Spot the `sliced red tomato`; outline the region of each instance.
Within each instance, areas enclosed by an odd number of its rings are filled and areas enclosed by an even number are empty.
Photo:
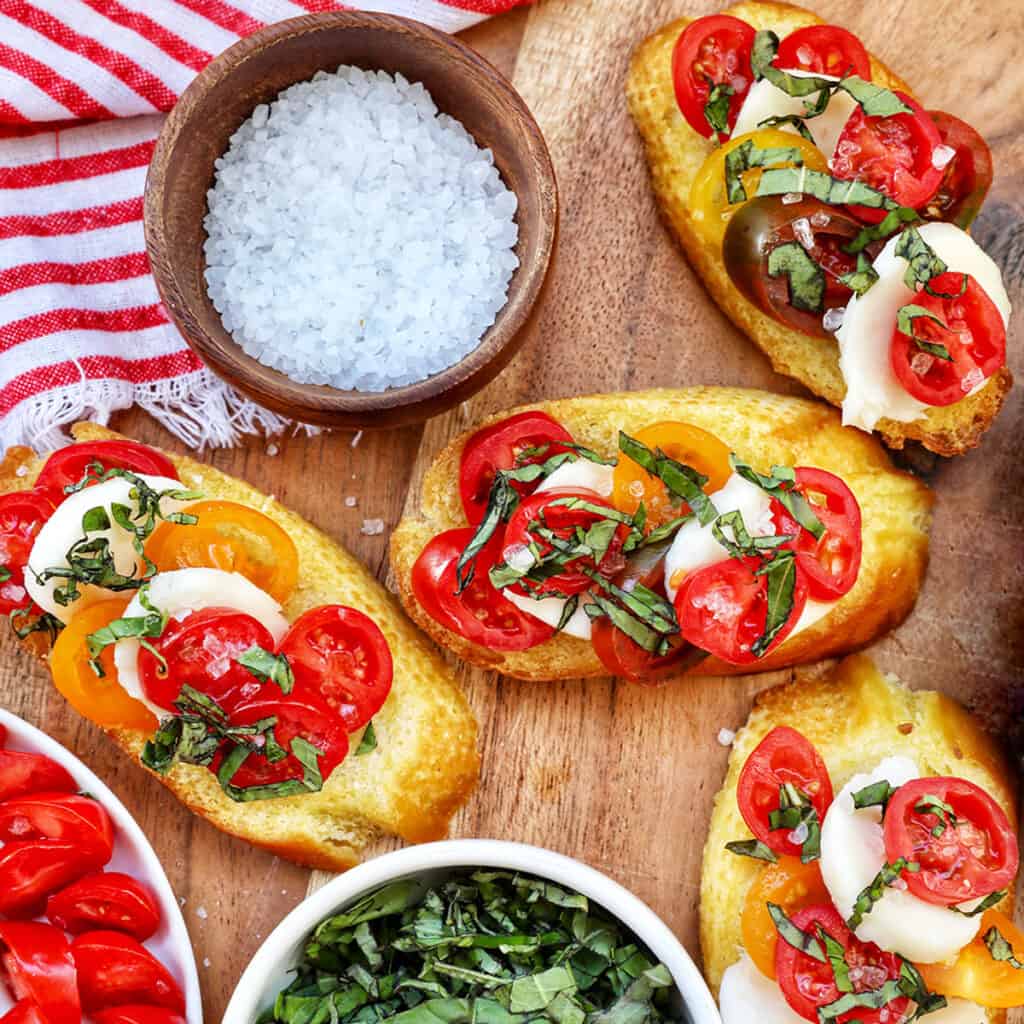
[[[114,841],[113,824],[107,811],[97,800],[83,795],[55,792],[44,792],[0,802],[0,839],[5,842],[41,839],[54,839],[75,843],[108,860],[112,854]]]
[[[535,448],[544,450],[521,461],[523,465],[545,461],[552,456],[568,450],[558,442],[572,443],[572,437],[562,425],[543,412],[529,410],[478,430],[464,445],[460,464],[459,487],[464,510],[470,524],[475,525],[482,521],[486,512],[489,496],[497,471],[511,469],[519,465],[523,453]],[[513,483],[514,488],[522,495],[532,493],[540,481],[530,483]]]
[[[952,222],[966,230],[978,214],[993,181],[993,164],[991,151],[981,135],[968,123],[944,111],[927,111],[939,131],[941,144],[954,152],[943,168],[943,177],[938,189],[924,212],[928,218]],[[944,152],[943,160],[950,154]]]
[[[144,1005],[126,1005],[92,1013],[93,1024],[186,1024],[184,1016],[180,1014],[162,1007],[156,1007]]]
[[[191,613],[181,620],[171,618],[161,636],[149,642],[164,660],[164,664],[146,648],[140,649],[138,659],[139,676],[146,696],[161,707],[171,710],[183,686],[187,685],[210,697],[227,710],[240,700],[246,700],[259,692],[262,684],[248,669],[238,664],[236,659],[255,645],[272,652],[275,645],[272,635],[257,619],[243,612],[223,607],[209,607]]]
[[[756,32],[754,28],[740,19],[727,15],[711,15],[696,19],[686,26],[676,43],[673,53],[672,72],[676,100],[680,110],[692,128],[704,137],[711,137],[713,130],[705,115],[705,107],[715,86],[727,87],[731,91],[728,114],[728,132],[719,132],[719,141],[725,141],[735,124],[740,109],[753,81],[751,53]]]
[[[0,1024],[48,1024],[37,1005],[33,1001],[26,999],[20,1001],[0,1017]]]
[[[161,453],[145,445],[125,440],[109,440],[71,444],[50,454],[36,481],[36,488],[52,500],[54,504],[59,504],[67,495],[66,489],[81,482],[91,464],[98,461],[105,469],[123,469],[135,473],[180,479],[172,462]]]
[[[134,1004],[161,1006],[178,1013],[184,1013],[185,1001],[180,986],[166,968],[136,939],[115,931],[99,930],[82,934],[73,940],[71,949],[78,974],[78,985],[83,1011],[89,1014],[119,1005]]]
[[[793,31],[781,41],[774,63],[777,67],[787,70],[799,70],[840,78],[855,74],[865,80],[871,81],[871,66],[869,54],[856,35],[838,25],[808,25]]]
[[[386,639],[374,621],[360,611],[339,605],[328,605],[308,610],[293,623],[279,646],[279,652],[285,655],[291,665],[296,682],[319,694],[340,716],[347,730],[352,733],[366,724],[381,708],[390,692],[393,676],[392,655]]]
[[[904,92],[895,93],[914,112],[886,117],[868,117],[858,105],[846,122],[830,162],[833,175],[842,179],[856,179],[882,192],[898,204],[916,209],[925,206],[937,191],[943,176],[943,169],[936,166],[935,150],[942,143],[936,125],[920,105]],[[851,212],[872,224],[881,221],[887,212],[883,209],[851,206]]]
[[[76,792],[78,787],[71,775],[61,766],[45,755],[11,750],[0,750],[0,800],[41,792]]]
[[[28,1001],[36,1006],[48,1024],[80,1024],[81,1016],[75,966],[67,939],[61,930],[51,925],[37,922],[0,921],[0,958],[15,999]]]
[[[110,856],[68,840],[44,840],[8,841],[0,850],[0,914],[11,916],[34,915],[40,911],[48,896],[86,874],[103,866]]]
[[[24,584],[24,572],[36,536],[43,525],[53,513],[54,505],[46,496],[35,491],[19,491],[0,495],[0,571],[0,576],[6,577],[0,584],[0,614],[7,614],[16,609],[26,606],[29,600]]]
[[[441,625],[468,640],[496,651],[526,650],[551,638],[555,632],[554,628],[521,611],[490,583],[488,572],[502,558],[502,538],[496,534],[476,557],[473,578],[460,594],[456,594],[456,564],[475,532],[471,527],[447,531],[434,537],[426,546],[415,563],[412,574],[412,590],[421,607]]]
[[[772,830],[768,816],[780,808],[780,788],[788,783],[809,799],[818,816],[819,823],[824,822],[825,815],[833,800],[833,790],[826,765],[814,746],[801,733],[787,726],[779,726],[770,731],[748,758],[740,774],[737,791],[737,798],[741,815],[755,837],[780,855],[801,856],[802,844],[793,841],[790,830]]]
[[[768,609],[768,586],[766,576],[756,574],[761,564],[757,558],[729,558],[691,573],[683,581],[676,595],[675,606],[683,638],[695,646],[732,664],[752,664],[777,648],[793,630],[806,604],[807,586],[803,572],[797,565],[792,608],[787,620],[761,655],[755,654],[752,648],[765,631]]]
[[[890,800],[884,819],[886,851],[890,863],[901,857],[920,864],[920,871],[903,873],[909,890],[919,898],[931,903],[950,906],[985,896],[1012,885],[1020,861],[1017,839],[1004,811],[983,789],[967,780],[949,777],[915,779],[901,787]],[[941,807],[942,803],[951,808],[955,821]]]
[[[923,316],[914,319],[911,325],[916,337],[926,343],[943,346],[951,358],[947,360],[922,349],[913,338],[894,327],[890,351],[891,364],[898,379],[909,394],[928,405],[943,406],[956,403],[1006,363],[1006,332],[1002,316],[990,297],[972,276],[954,272],[947,272],[932,279],[928,285],[938,296],[921,290],[913,301],[940,319],[940,323]],[[966,277],[966,290],[958,294]]]
[[[159,905],[149,888],[133,877],[119,872],[102,872],[88,875],[49,897],[46,907],[46,916],[55,925],[75,935],[93,929],[110,929],[126,933],[143,942],[155,933],[161,921]]]

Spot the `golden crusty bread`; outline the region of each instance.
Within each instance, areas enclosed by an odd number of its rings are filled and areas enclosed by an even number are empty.
[[[782,724],[796,729],[811,741],[824,759],[836,792],[856,773],[869,771],[888,756],[906,756],[915,760],[922,774],[960,776],[982,786],[1001,805],[1016,830],[1017,820],[1014,774],[995,741],[961,705],[942,693],[910,690],[892,677],[883,675],[866,655],[855,655],[843,660],[824,675],[777,686],[759,694],[746,725],[737,734],[731,750],[725,781],[716,798],[703,859],[700,911],[700,932],[705,975],[716,996],[725,970],[737,960],[742,943],[740,921],[747,890],[762,866],[756,860],[731,854],[723,848],[727,842],[752,836],[739,813],[736,796],[739,774],[750,753],[771,729]],[[1003,1024],[1007,1017],[1004,1011],[988,1010],[990,1024]],[[1012,895],[998,908],[1012,914]]]
[[[405,516],[392,535],[390,557],[399,593],[408,612],[435,640],[469,662],[523,679],[547,680],[608,675],[589,642],[562,634],[528,651],[496,652],[468,641],[440,625],[422,610],[411,589],[411,569],[427,541],[444,530],[466,525],[457,486],[462,447],[476,429],[528,408],[543,410],[565,426],[577,442],[607,456],[616,455],[618,430],[633,434],[644,427],[665,420],[686,421],[714,433],[742,458],[764,473],[774,464],[816,466],[839,474],[854,491],[863,513],[863,561],[857,584],[826,617],[788,641],[757,664],[764,671],[854,650],[901,622],[913,606],[926,566],[932,496],[928,488],[911,476],[893,468],[883,448],[872,436],[843,428],[836,412],[820,402],[737,388],[695,387],[589,396],[545,402],[498,413],[452,441],[436,458],[426,475],[418,513]],[[701,675],[727,675],[752,670],[709,658],[698,668]]]
[[[842,403],[846,388],[838,363],[838,345],[832,341],[809,337],[772,319],[747,300],[733,283],[725,267],[720,247],[709,247],[696,228],[687,205],[693,179],[716,144],[693,130],[679,111],[674,96],[670,62],[675,42],[690,18],[672,22],[640,44],[633,55],[626,85],[630,110],[644,140],[653,184],[662,211],[691,263],[724,313],[764,351],[777,371],[793,377],[836,406]],[[918,421],[907,423],[882,418],[876,428],[888,445],[900,449],[909,438],[942,455],[958,455],[978,445],[1003,403],[1013,381],[1009,369],[1000,369],[982,391],[950,406],[932,408]],[[815,14],[790,4],[754,1],[736,4],[723,12],[741,18],[759,30],[771,29],[781,37],[800,27],[822,22]],[[912,92],[905,82],[872,56],[873,81],[889,88]]]
[[[287,531],[299,553],[299,585],[282,609],[289,621],[318,604],[339,603],[362,610],[378,624],[388,640],[395,666],[391,695],[374,719],[378,748],[358,757],[352,755],[327,779],[320,793],[249,803],[235,803],[225,795],[211,772],[205,768],[180,764],[160,779],[184,804],[222,830],[298,863],[329,870],[342,870],[358,862],[360,849],[377,834],[390,832],[414,843],[443,837],[452,816],[475,788],[479,771],[476,722],[450,670],[398,608],[396,602],[355,557],[303,519],[249,485],[193,459],[168,453],[186,486],[201,491],[207,498],[238,502],[258,509]],[[0,467],[0,493],[30,487],[45,459],[26,448],[10,449]],[[147,737],[142,731],[107,730],[124,752],[137,761]],[[95,424],[81,422],[72,429],[78,442],[121,436]]]

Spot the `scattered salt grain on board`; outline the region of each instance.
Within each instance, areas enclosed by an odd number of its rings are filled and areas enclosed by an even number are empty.
[[[721,728],[717,736],[717,740],[719,744],[725,747],[730,747],[734,741],[736,735],[734,731],[726,728]]]
[[[227,330],[251,356],[301,382],[374,392],[415,382],[449,367],[473,350],[506,301],[508,284],[517,265],[516,196],[502,182],[490,151],[481,149],[458,121],[439,112],[426,89],[400,76],[342,66],[335,75],[319,71],[312,80],[289,87],[270,104],[260,105],[232,137],[227,152],[217,161],[214,187],[208,192],[206,278],[209,295]]]
[[[379,518],[363,519],[360,533],[364,535],[373,536],[379,535],[383,533],[385,525],[383,520]]]

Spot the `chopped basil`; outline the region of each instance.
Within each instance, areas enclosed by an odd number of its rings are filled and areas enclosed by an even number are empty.
[[[367,754],[376,749],[378,744],[374,724],[372,720],[365,727],[360,743],[355,751],[355,756],[359,756]]]
[[[1015,952],[1011,944],[1002,934],[997,927],[993,926],[985,932],[983,940],[993,960],[1007,964],[1017,970],[1024,970],[1024,964],[1016,957]]]
[[[763,490],[771,497],[779,501],[800,525],[819,540],[824,534],[826,528],[814,512],[809,502],[795,487],[795,472],[791,467],[773,466],[769,477],[760,474],[734,454],[730,458],[732,467],[739,476]]]
[[[951,906],[950,909],[957,913],[967,917],[975,917],[996,906],[1007,896],[1007,890],[1000,890],[990,894],[980,901],[975,908],[969,911],[960,908],[956,906]]]
[[[855,269],[847,273],[840,275],[839,279],[842,284],[849,288],[858,296],[865,294],[877,281],[879,276],[868,257],[860,251],[857,255],[857,265]]]
[[[755,35],[751,55],[751,65],[755,80],[766,79],[789,96],[802,97],[832,89],[835,84],[831,79],[815,76],[799,76],[775,67],[772,63],[776,56],[779,44],[779,37],[770,30],[761,30]]]
[[[771,168],[781,164],[797,165],[790,170],[802,170],[803,156],[798,147],[759,147],[750,139],[738,146],[733,148],[726,154],[724,171],[727,199],[730,204],[744,202],[748,197],[741,179],[743,173],[754,167]],[[766,170],[761,181],[770,172]]]
[[[850,978],[850,969],[845,957],[845,947],[826,931],[822,925],[818,924],[816,928],[817,935],[823,946],[827,957],[832,968],[836,986],[841,993],[853,992],[853,984]]]
[[[920,337],[915,333],[914,324],[918,319],[926,319],[937,324],[945,330],[949,331],[948,325],[938,316],[922,306],[910,303],[900,307],[897,312],[897,329],[912,339],[917,348],[934,357],[947,361],[952,361],[952,357],[946,347],[940,343],[932,342]]]
[[[86,511],[83,515],[81,521],[81,528],[83,533],[87,533],[109,530],[111,526],[111,522],[107,512],[103,507],[95,507]]]
[[[579,595],[574,595],[566,601],[556,627],[556,632],[562,632],[566,627],[579,607]]]
[[[600,594],[592,593],[590,602],[583,607],[592,620],[606,615],[613,625],[628,636],[635,643],[648,652],[659,654],[667,654],[668,640],[629,611]]]
[[[749,857],[770,863],[778,863],[779,857],[773,850],[760,840],[752,839],[743,841],[733,841],[725,844],[725,849],[736,855]]]
[[[853,204],[878,209],[892,209],[896,204],[881,192],[859,181],[835,178],[824,172],[812,170],[803,165],[790,167],[768,167],[763,173],[757,187],[756,196],[774,196],[801,193],[810,195],[829,205],[838,206]]]
[[[651,547],[662,543],[671,540],[682,526],[693,518],[693,514],[687,514],[673,519],[652,530],[635,546],[645,548]]]
[[[867,117],[889,117],[901,114],[914,114],[913,110],[892,91],[855,75],[846,75],[835,85],[854,99]]]
[[[270,652],[257,645],[254,645],[234,659],[238,664],[247,669],[261,682],[274,682],[284,694],[290,694],[294,686],[294,675],[290,664],[285,654]]]
[[[794,308],[813,313],[819,313],[823,305],[826,286],[825,273],[799,242],[794,241],[784,243],[772,249],[768,255],[767,266],[769,276],[774,277],[786,276],[788,280],[789,301]]]
[[[761,556],[793,539],[792,535],[772,535],[752,537],[747,529],[741,510],[736,510],[719,515],[712,527],[712,537],[735,559],[753,556]],[[725,532],[728,528],[729,534]]]
[[[593,570],[584,570],[586,575],[610,596],[614,597],[634,615],[656,632],[665,635],[672,635],[679,632],[678,620],[672,603],[638,582],[628,591],[615,585]]]
[[[0,565],[0,583],[9,581],[12,577],[12,572],[6,565]]]
[[[10,613],[9,617],[13,631],[20,641],[37,632],[46,633],[50,644],[54,643],[64,626],[62,622],[50,613],[41,613],[37,615],[32,614],[33,604],[15,610]]]
[[[766,653],[777,635],[789,620],[793,610],[796,576],[795,552],[788,550],[778,550],[755,573],[767,578],[767,607],[765,629],[761,636],[753,644],[751,649],[754,656],[761,657]]]
[[[790,832],[801,830],[805,832],[804,840],[796,844],[802,847],[801,859],[803,863],[810,863],[820,858],[821,827],[817,811],[813,806],[809,797],[791,783],[785,783],[780,786],[780,801],[779,808],[769,813],[769,827],[774,831],[784,830]],[[791,841],[798,842],[791,835]]]
[[[696,470],[673,459],[659,449],[654,451],[621,430],[618,443],[620,451],[651,475],[661,480],[671,495],[687,504],[702,525],[709,525],[717,516],[717,510],[703,490],[709,479]]]
[[[822,963],[827,963],[828,959],[818,939],[814,936],[802,930],[791,921],[780,906],[768,901],[767,907],[772,920],[781,939],[795,949]]]
[[[943,834],[947,826],[955,827],[957,819],[952,807],[938,797],[931,794],[924,794],[915,805],[914,810],[920,814],[933,814],[937,819],[937,824],[931,830],[932,835],[937,838]]]
[[[318,792],[322,789],[323,779],[317,763],[323,752],[301,736],[295,736],[290,743],[290,752],[303,767],[303,777],[299,779],[288,779],[280,782],[244,787],[233,786],[231,779],[254,752],[250,745],[243,743],[238,744],[226,755],[217,772],[217,778],[226,795],[236,802],[250,802]]]
[[[904,275],[904,283],[912,290],[917,290],[918,285],[925,285],[933,278],[946,272],[947,266],[924,240],[916,227],[908,227],[901,234],[897,240],[894,254],[904,259],[909,263]]]
[[[889,801],[897,790],[885,779],[878,782],[870,784],[852,794],[852,800],[855,809],[863,809],[876,806],[880,807],[884,813]]]
[[[904,871],[915,873],[920,871],[920,865],[901,857],[891,863],[885,863],[871,883],[861,891],[855,902],[852,914],[847,921],[848,927],[854,931],[862,923],[863,919],[883,896],[886,889],[900,879]]]
[[[813,144],[815,141],[813,135],[807,127],[806,119],[813,114],[807,113],[803,116],[797,114],[777,115],[766,118],[758,122],[758,128],[775,127],[790,125],[805,139]]]
[[[98,677],[104,677],[105,673],[98,657],[106,647],[125,639],[139,639],[141,646],[147,650],[166,668],[166,662],[163,657],[147,640],[160,637],[166,627],[167,615],[152,605],[149,599],[148,584],[143,584],[139,590],[138,597],[145,611],[144,615],[118,618],[113,620],[105,626],[87,636],[87,647],[90,658],[89,663],[92,670]]]
[[[731,86],[725,83],[716,83],[710,90],[707,102],[704,107],[705,120],[715,133],[728,133],[728,126],[730,106],[734,91]]]
[[[907,1023],[946,1007],[947,1002],[944,996],[932,993],[928,990],[920,973],[909,961],[900,960],[900,978],[888,980],[878,988],[859,992],[847,991],[832,1003],[818,1008],[818,1019],[825,1024],[834,1021],[856,1009],[883,1009],[899,997],[907,997],[914,1005],[912,1015],[906,1019]]]

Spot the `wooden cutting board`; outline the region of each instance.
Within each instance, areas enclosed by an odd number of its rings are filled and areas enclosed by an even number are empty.
[[[274,494],[363,557],[386,580],[386,536],[361,533],[363,520],[382,518],[390,530],[429,460],[448,438],[484,414],[523,401],[590,392],[699,383],[742,384],[799,394],[799,385],[772,373],[764,357],[734,329],[705,293],[657,216],[640,145],[625,108],[622,86],[634,44],[674,16],[710,13],[719,6],[704,0],[544,0],[466,33],[466,39],[513,79],[546,133],[559,177],[563,213],[558,251],[538,318],[521,353],[496,382],[464,407],[420,427],[378,434],[301,436],[214,453],[210,461]],[[613,876],[649,903],[697,956],[698,883],[705,824],[727,759],[717,733],[742,724],[755,691],[787,678],[787,673],[728,680],[692,680],[653,690],[610,681],[528,684],[461,667],[458,671],[480,720],[484,769],[479,793],[456,820],[453,835],[507,838],[542,844],[584,860]],[[917,609],[903,627],[873,648],[879,664],[917,686],[935,686],[963,699],[997,731],[1006,730],[1010,702],[1024,694],[1024,532],[1021,525],[1024,389],[1018,388],[979,452],[949,463],[915,452],[905,457],[938,491],[931,568]],[[146,828],[181,898],[199,964],[208,1021],[217,1022],[244,965],[271,928],[308,891],[310,873],[243,845],[183,811],[155,780],[126,765],[96,729],[67,709],[42,670],[17,651],[3,630],[0,701],[64,742],[106,779]],[[974,231],[1002,267],[1014,304],[1024,311],[1024,63],[1024,3],[1013,0],[816,0],[818,13],[857,32],[871,50],[911,81],[926,105],[967,117],[991,142],[997,168],[996,184]],[[143,441],[178,446],[141,412],[130,412],[114,424]],[[1017,314],[1009,340],[1011,368],[1024,376],[1024,316]]]

